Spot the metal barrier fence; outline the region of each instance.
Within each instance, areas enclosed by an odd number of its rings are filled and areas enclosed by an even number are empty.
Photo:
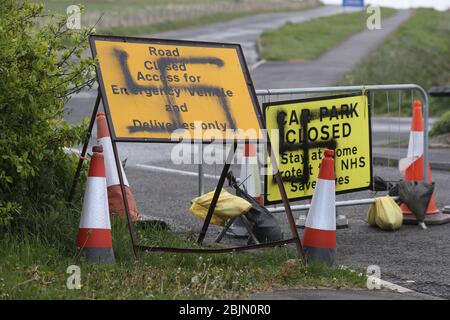
[[[414,92],[418,93],[422,101],[423,110],[424,132],[424,180],[428,182],[428,171],[427,169],[429,161],[428,139],[429,119],[429,101],[427,93],[423,88],[415,84],[394,84],[390,85],[372,85],[350,86],[317,87],[309,88],[268,89],[256,90],[257,96],[264,102],[270,102],[278,100],[278,98],[283,97],[283,99],[289,98],[300,95],[307,95],[323,93],[359,93],[370,92],[370,98],[369,96],[372,115],[375,108],[375,93],[380,92],[386,92],[386,96],[388,111],[388,115],[390,104],[388,92],[399,91],[399,108],[398,106],[399,116],[401,113],[402,93],[409,91],[411,92],[411,104],[414,97]],[[364,199],[341,201],[336,202],[337,207],[360,205],[370,204],[374,202],[373,198]],[[199,179],[198,183],[199,189],[199,194],[203,194],[203,167],[200,163],[198,174]],[[291,207],[293,211],[308,210],[310,205],[295,205]],[[283,212],[284,208],[268,208],[272,212]]]

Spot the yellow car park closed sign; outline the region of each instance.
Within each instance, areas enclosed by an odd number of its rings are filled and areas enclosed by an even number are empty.
[[[91,36],[90,41],[93,54],[97,59],[97,71],[102,97],[113,138],[117,141],[149,141],[172,142],[182,139],[207,141],[218,140],[240,140],[255,141],[260,139],[262,135],[260,129],[262,122],[255,93],[241,49],[239,45],[199,42],[104,36]]]
[[[291,201],[305,199],[313,195],[321,161],[324,156],[324,149],[335,149],[336,194],[367,189],[372,185],[371,141],[370,116],[367,95],[345,95],[268,103],[263,104],[265,115],[266,127],[271,138],[272,147],[278,160],[278,165],[288,197]],[[267,204],[281,203],[281,196],[276,183],[271,162],[269,163],[267,173],[265,177],[265,200]]]

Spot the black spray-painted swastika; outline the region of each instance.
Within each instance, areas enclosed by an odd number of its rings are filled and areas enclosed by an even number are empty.
[[[167,91],[175,89],[180,89],[185,92],[201,90],[211,97],[217,98],[220,106],[226,117],[229,129],[236,129],[235,121],[231,113],[228,98],[223,92],[223,89],[219,87],[204,85],[178,86],[170,85],[167,80],[167,66],[175,64],[198,65],[210,65],[221,69],[224,65],[223,59],[212,57],[170,58],[165,57],[157,59],[155,62],[159,67],[162,86],[146,85],[139,84],[133,80],[128,63],[128,52],[117,48],[113,51],[118,60],[124,76],[127,89],[133,94],[138,94],[150,90],[158,90],[162,89]],[[171,132],[177,129],[184,129],[182,117],[180,113],[176,112],[168,112],[173,125],[169,128],[145,127],[138,127],[132,126],[128,127],[130,133],[135,132],[147,131],[156,132]],[[165,94],[166,103],[169,105],[176,105],[174,97]]]
[[[303,166],[301,175],[295,176],[283,177],[284,182],[291,182],[306,183],[310,181],[309,164],[309,153],[311,149],[321,148],[336,149],[337,145],[337,141],[333,139],[322,141],[313,142],[309,140],[308,133],[308,127],[310,122],[315,119],[318,119],[318,115],[313,113],[310,109],[302,109],[300,117],[301,143],[290,143],[285,140],[285,126],[287,122],[286,119],[287,115],[285,111],[279,111],[277,114],[277,124],[279,131],[279,153],[282,154],[288,152],[299,150],[303,150]],[[276,183],[276,182],[273,176],[272,183]],[[343,111],[344,114],[347,111]]]

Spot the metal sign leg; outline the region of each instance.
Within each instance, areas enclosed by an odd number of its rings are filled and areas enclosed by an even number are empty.
[[[267,135],[267,151],[269,154],[272,163],[273,169],[276,171],[275,176],[276,182],[278,186],[289,225],[293,238],[296,239],[295,241],[297,252],[298,257],[300,257],[305,261],[305,253],[300,239],[298,233],[293,215],[291,209],[290,205],[289,200],[286,193],[281,175],[278,169],[278,165],[277,160],[274,154],[273,154],[271,145],[269,137]]]
[[[218,200],[226,178],[228,172],[237,147],[237,143],[235,142],[231,151],[227,158],[227,160],[224,166],[218,183],[210,205],[208,209],[207,215],[205,218],[205,220],[197,242],[200,244],[203,242],[213,214]]]
[[[132,243],[133,251],[136,259],[138,256],[138,245],[137,236],[135,230],[134,225],[131,219],[131,215],[130,215],[128,199],[126,193],[121,167],[121,163],[118,154],[117,146],[115,141],[112,141],[114,156],[120,184],[122,196],[124,203],[128,226]]]

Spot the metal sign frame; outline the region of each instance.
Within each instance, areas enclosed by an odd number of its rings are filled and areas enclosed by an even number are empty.
[[[371,111],[372,104],[369,98],[368,99],[369,93],[368,90],[360,93],[355,93],[341,94],[330,96],[320,97],[316,97],[297,99],[287,100],[268,102],[262,104],[263,108],[264,115],[264,119],[266,119],[266,113],[268,108],[274,106],[299,103],[316,101],[337,99],[342,98],[360,96],[366,96],[367,100],[368,115],[367,119],[369,128],[369,147],[370,169],[370,181],[368,186],[364,187],[346,190],[336,191],[336,194],[343,194],[366,190],[370,189],[373,183],[373,172],[372,149],[372,141],[371,118]],[[274,176],[264,175],[264,202],[268,205],[278,204],[282,202],[282,200],[272,200],[272,201],[267,198],[268,190],[268,179]],[[312,198],[312,194],[308,196],[300,196],[302,197],[289,198],[289,201],[298,201]]]
[[[275,177],[282,197],[285,210],[292,237],[288,239],[279,241],[259,244],[226,248],[185,248],[163,247],[146,246],[139,244],[133,222],[131,220],[128,201],[126,194],[124,180],[122,173],[120,160],[117,147],[117,142],[161,142],[163,141],[155,141],[151,139],[139,140],[128,139],[124,140],[113,138],[112,121],[108,116],[108,110],[102,94],[104,92],[103,83],[100,79],[99,74],[99,67],[97,64],[97,71],[99,83],[100,84],[96,101],[93,110],[88,129],[69,196],[69,202],[73,198],[81,172],[82,166],[84,160],[99,106],[102,100],[104,103],[104,107],[107,117],[108,130],[110,131],[114,157],[118,174],[124,206],[134,254],[137,259],[139,251],[156,252],[199,253],[224,253],[278,246],[293,243],[296,245],[296,251],[299,258],[305,259],[305,255],[292,212],[284,187],[281,175],[277,170]],[[197,242],[200,246],[203,242],[228,172],[237,147],[238,140],[234,140],[232,149],[223,168],[200,233]],[[264,129],[264,124],[255,91],[244,59],[243,61],[245,75],[246,73],[247,85],[255,99],[255,113],[259,121],[260,129]],[[273,161],[277,160],[271,151],[270,138],[266,136],[267,151]],[[94,38],[112,38],[109,36],[91,36],[90,42]],[[120,37],[112,37],[121,41],[125,41],[130,38]],[[137,38],[131,38],[144,41],[147,39]],[[236,46],[241,50],[239,45],[234,45]],[[160,39],[154,41],[164,41]],[[254,143],[262,142],[258,140]],[[222,44],[227,46],[230,44]]]
[[[429,139],[428,135],[429,127],[429,99],[426,91],[419,85],[409,83],[411,84],[400,84],[378,85],[366,85],[344,86],[317,87],[305,88],[295,88],[273,89],[268,89],[256,90],[257,96],[269,96],[273,95],[277,96],[282,95],[307,94],[349,92],[359,92],[363,93],[367,91],[372,92],[386,92],[402,90],[413,90],[418,92],[422,98],[423,104],[424,130],[424,181],[428,181],[428,172],[427,168],[429,164],[429,149],[428,151]],[[373,99],[373,94],[370,95]],[[371,100],[368,101],[372,104]]]
[[[103,41],[129,43],[152,44],[202,47],[215,48],[224,48],[235,49],[246,84],[260,128],[263,128],[263,120],[261,117],[258,101],[249,70],[244,57],[242,48],[240,44],[194,41],[151,38],[128,37],[118,36],[91,35],[89,39],[92,54],[94,58],[97,57],[97,49],[94,41]],[[211,140],[197,139],[183,140],[181,137],[179,140],[162,138],[131,138],[117,137],[114,128],[107,95],[105,90],[104,81],[99,61],[96,62],[97,77],[105,111],[106,118],[111,132],[111,138],[118,142],[144,142],[167,143],[177,143],[182,140],[185,142],[189,141],[193,143],[200,143],[207,144],[213,142],[223,141],[224,143],[234,141],[232,140]],[[258,140],[250,139],[244,139],[249,143],[258,143]]]

